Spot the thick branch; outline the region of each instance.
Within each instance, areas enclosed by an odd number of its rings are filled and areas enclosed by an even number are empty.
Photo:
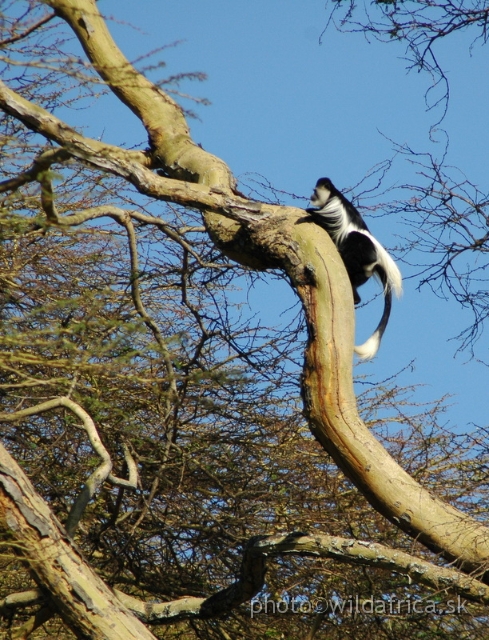
[[[245,549],[238,579],[228,587],[207,598],[187,597],[174,601],[155,604],[141,601],[116,589],[116,594],[128,609],[132,611],[142,620],[148,623],[155,624],[165,622],[170,623],[178,620],[192,618],[211,618],[227,613],[241,604],[251,600],[264,586],[266,553],[256,553],[254,546],[258,538],[254,538],[249,541]]]
[[[472,601],[487,604],[489,603],[489,587],[473,577],[464,575],[455,569],[438,566],[404,552],[379,544],[326,535],[312,535],[293,534],[286,536],[263,537],[254,544],[255,553],[262,553],[267,556],[272,555],[290,554],[307,555],[333,559],[344,563],[381,568],[390,571],[394,571],[410,577],[416,583],[423,584],[437,591],[448,590]]]
[[[115,43],[98,9],[95,0],[46,0],[47,4],[71,26],[93,66],[114,92],[140,119],[146,129],[156,163],[164,167],[168,174],[178,178],[207,185],[215,189],[230,194],[235,188],[235,180],[227,165],[219,158],[205,151],[191,139],[189,129],[181,109],[167,94],[134,69]],[[229,248],[232,243],[236,246],[240,239],[240,226],[215,214],[216,209],[211,205],[204,209],[204,217],[209,233],[218,246],[232,258],[246,265],[260,267],[254,256],[243,256],[243,251],[237,253]],[[130,180],[140,189],[136,182]]]
[[[471,517],[446,504],[424,489],[401,468],[369,431],[359,416],[352,381],[352,357],[353,321],[351,288],[344,269],[338,268],[339,255],[326,249],[322,231],[313,225],[302,225],[295,229],[294,235],[300,248],[301,261],[314,276],[314,284],[305,286],[296,280],[297,289],[303,302],[309,331],[309,341],[306,353],[303,381],[303,390],[306,411],[313,433],[343,471],[356,485],[375,508],[403,530],[449,560],[454,561],[465,571],[484,571],[489,557],[489,530]]]
[[[378,510],[408,533],[451,560],[458,560],[469,572],[485,563],[489,555],[488,530],[471,518],[438,500],[422,488],[401,469],[369,432],[358,416],[352,382],[353,311],[350,285],[339,257],[324,232],[297,210],[255,204],[204,186],[159,177],[144,167],[108,150],[100,155],[82,137],[74,137],[70,149],[92,163],[124,176],[148,195],[219,212],[240,221],[237,233],[225,226],[221,214],[210,229],[213,239],[238,260],[256,267],[280,266],[289,274],[303,301],[310,335],[303,381],[307,412],[315,435],[341,468]],[[44,133],[51,126],[53,117],[45,112],[36,121],[39,132]],[[11,110],[19,105],[18,97],[8,89],[3,94],[8,100]],[[64,128],[57,122],[55,127],[60,139],[70,145],[70,135],[65,139]],[[21,99],[21,105],[36,117],[41,111]]]
[[[187,176],[203,185],[160,178],[126,152],[86,139],[42,109],[33,106],[0,84],[0,105],[32,129],[61,144],[74,156],[126,179],[147,195],[204,210],[207,227],[216,244],[238,260],[257,266],[279,266],[288,273],[303,302],[309,333],[303,382],[306,411],[314,434],[340,467],[380,512],[412,536],[468,571],[483,570],[489,557],[489,531],[478,522],[434,497],[406,474],[369,432],[359,417],[352,385],[353,309],[350,284],[340,258],[325,233],[296,210],[251,203],[232,194],[232,180],[225,164],[201,150],[190,140],[184,119],[176,104],[132,68],[114,44],[93,0],[47,0],[48,4],[71,25],[92,62],[114,91],[144,122],[161,163],[177,176]],[[223,214],[238,223],[224,219]]]
[[[309,329],[309,338],[303,382],[306,407],[313,433],[345,473],[358,487],[376,509],[405,531],[451,561],[455,560],[466,571],[479,570],[489,557],[489,532],[485,527],[465,514],[439,500],[414,481],[390,456],[366,428],[358,415],[352,383],[353,318],[351,288],[339,256],[324,232],[298,210],[267,207],[267,214],[260,222],[244,217],[242,228],[244,245],[260,260],[285,269],[295,285],[303,302]]]
[[[93,572],[67,537],[61,526],[51,513],[46,503],[41,500],[20,468],[0,444],[0,531],[4,537],[17,543],[19,551],[28,564],[36,580],[50,595],[53,604],[64,621],[78,638],[104,640],[147,640],[155,638],[122,604],[113,593]]]
[[[104,168],[103,158],[107,158],[107,163],[115,162],[118,157],[120,162],[127,161],[144,166],[151,166],[151,160],[145,152],[125,150],[84,136],[43,108],[32,103],[0,81],[0,106],[2,110],[18,119],[30,129],[63,146],[66,153],[88,161],[89,157],[99,155],[100,159],[98,166]],[[28,171],[36,170],[36,162],[34,166]]]
[[[455,569],[438,566],[404,552],[379,544],[320,534],[314,535],[293,533],[271,536],[261,536],[251,539],[245,549],[238,579],[229,587],[207,598],[185,597],[175,601],[158,603],[147,603],[116,589],[115,593],[124,605],[147,624],[164,624],[192,618],[208,618],[224,614],[243,603],[249,601],[263,588],[266,568],[265,564],[266,558],[287,555],[309,556],[335,560],[344,563],[379,568],[400,573],[407,576],[415,582],[427,586],[435,591],[454,593],[470,601],[485,604],[489,604],[489,587],[472,577],[464,575]],[[13,608],[38,602],[43,595],[39,589],[11,596],[7,606]]]
[[[225,613],[242,603],[250,600],[264,587],[265,564],[266,558],[287,555],[308,556],[332,559],[343,563],[384,569],[406,575],[416,583],[422,584],[437,592],[444,591],[457,594],[466,599],[478,603],[489,604],[489,587],[472,577],[464,575],[455,569],[438,566],[409,554],[376,543],[366,542],[326,535],[309,535],[298,533],[270,536],[260,536],[250,541],[245,550],[239,578],[234,584],[208,598],[187,597],[174,601],[155,604],[145,603],[116,589],[116,593],[123,603],[142,620],[150,624],[174,622],[181,619],[204,618]]]
[[[232,219],[253,219],[259,217],[262,205],[237,196],[228,190],[223,191],[217,187],[190,183],[159,176],[148,168],[152,164],[149,158],[144,152],[130,151],[86,137],[43,108],[30,102],[8,87],[0,79],[0,108],[22,122],[30,129],[59,144],[65,152],[78,159],[125,179],[136,187],[142,194],[158,199],[201,209],[212,209]],[[24,182],[30,180],[34,171],[36,176],[40,169],[36,164],[20,177],[2,184],[2,191],[14,188]]]
[[[195,182],[199,182],[229,191],[234,187],[234,179],[226,164],[218,158],[206,152],[191,140],[187,123],[180,107],[166,94],[134,69],[115,43],[98,9],[95,0],[44,0],[53,10],[69,24],[75,33],[95,69],[120,99],[134,112],[144,125],[156,157],[169,172],[178,177]]]
[[[9,595],[0,601],[0,616],[7,616],[9,612],[16,609],[43,603],[46,601],[46,594],[40,589],[32,589],[27,591],[9,594]]]

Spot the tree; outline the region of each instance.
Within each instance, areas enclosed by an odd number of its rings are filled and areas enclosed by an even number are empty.
[[[94,0],[49,0],[10,7],[3,17],[4,82],[0,84],[5,178],[2,182],[2,326],[1,387],[4,394],[4,441],[17,461],[2,448],[0,529],[13,554],[5,556],[3,613],[20,610],[10,633],[25,638],[42,625],[61,636],[108,638],[184,637],[257,637],[270,631],[263,620],[249,620],[249,601],[259,594],[274,596],[287,584],[292,595],[297,574],[308,580],[310,597],[322,604],[325,588],[318,576],[329,570],[328,559],[373,568],[383,595],[407,588],[396,574],[408,575],[420,591],[443,588],[479,603],[486,604],[487,529],[469,513],[478,496],[476,479],[469,499],[456,480],[475,468],[470,460],[459,459],[448,470],[410,458],[413,474],[433,473],[437,480],[454,483],[445,491],[457,507],[434,496],[403,469],[360,420],[352,385],[353,307],[347,275],[329,238],[300,210],[252,200],[237,191],[229,167],[193,142],[182,109],[162,88],[151,83],[127,61],[112,39]],[[269,269],[288,281],[298,294],[308,336],[301,386],[307,424],[318,442],[302,435],[305,425],[296,407],[299,340],[304,331],[301,319],[274,333],[240,314],[230,288]],[[90,97],[109,89],[144,125],[150,144],[146,150],[129,150],[86,137],[58,116],[62,105]],[[410,445],[424,461],[425,435],[414,437],[420,422],[437,413],[431,409],[404,421],[413,436],[398,436],[391,446],[400,462]],[[316,613],[310,637],[331,617],[333,628],[341,617],[327,604],[293,622],[274,619],[274,633],[285,633],[288,624],[307,629],[311,613]],[[349,567],[330,580],[340,594],[345,583],[370,583]],[[74,32],[91,66],[73,52],[58,31],[65,24]],[[444,461],[454,445],[438,433],[429,453]],[[394,404],[392,390],[380,388],[366,409]],[[375,619],[385,636],[409,633],[402,622],[387,627]],[[265,586],[266,558],[281,558],[273,568]],[[442,615],[429,623],[433,634],[445,628]],[[154,203],[167,203],[166,218],[154,212]],[[321,448],[364,496],[356,494]],[[56,614],[67,628],[53,631]],[[327,535],[320,529],[335,513]],[[395,395],[401,417],[403,399]]]

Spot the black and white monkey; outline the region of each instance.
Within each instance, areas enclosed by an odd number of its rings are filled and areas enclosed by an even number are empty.
[[[361,301],[357,289],[373,275],[378,277],[384,287],[384,311],[376,330],[364,344],[355,347],[355,351],[363,361],[374,357],[377,352],[390,315],[393,290],[398,297],[402,294],[402,278],[398,267],[383,246],[373,237],[359,212],[354,206],[333,184],[329,178],[320,178],[317,182],[310,201],[313,208],[308,208],[307,212],[312,215],[315,221],[327,231],[335,244],[343,260],[351,282],[355,306]]]

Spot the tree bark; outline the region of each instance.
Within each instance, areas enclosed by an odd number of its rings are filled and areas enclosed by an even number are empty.
[[[14,543],[21,556],[27,563],[37,583],[48,596],[51,603],[67,625],[79,639],[112,640],[147,640],[155,638],[138,619],[124,607],[118,598],[90,568],[74,545],[70,542],[61,525],[52,514],[48,506],[35,492],[30,482],[17,464],[0,444],[0,532],[3,538]]]

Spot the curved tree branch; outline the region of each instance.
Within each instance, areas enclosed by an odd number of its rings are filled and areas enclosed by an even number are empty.
[[[54,131],[57,141],[77,157],[126,178],[145,194],[203,210],[209,233],[218,246],[240,261],[258,268],[280,267],[289,275],[303,303],[309,334],[303,383],[306,410],[314,434],[344,472],[357,486],[377,510],[406,532],[449,560],[458,562],[468,572],[484,566],[489,555],[489,530],[468,516],[437,499],[406,474],[370,433],[359,417],[352,385],[353,309],[350,285],[343,265],[328,236],[297,209],[250,202],[222,189],[220,178],[216,187],[160,177],[134,160],[122,150],[95,143],[79,135],[49,113],[30,103],[0,84],[0,103],[10,113],[22,112],[18,117],[47,138]],[[63,6],[93,6],[92,0],[59,0]],[[96,40],[91,38],[91,55],[95,56]],[[206,172],[206,180],[215,174]],[[58,1],[50,0],[53,9]],[[217,168],[215,175],[222,176]]]
[[[123,603],[142,620],[149,624],[173,623],[179,620],[194,618],[207,618],[226,613],[240,604],[252,599],[264,586],[265,559],[285,555],[308,556],[319,558],[328,558],[339,562],[394,571],[407,576],[415,582],[423,584],[434,590],[456,594],[470,601],[489,604],[489,587],[473,577],[463,575],[455,569],[436,566],[429,562],[400,551],[379,544],[320,534],[310,535],[299,533],[291,533],[268,536],[259,536],[249,541],[245,548],[239,577],[232,585],[208,598],[186,597],[175,601],[149,604],[116,589],[116,593]]]
[[[69,398],[65,397],[57,397],[43,403],[8,414],[0,412],[0,421],[12,422],[17,421],[29,416],[35,415],[61,407],[68,409],[80,419],[93,449],[103,461],[90,475],[73,505],[68,516],[65,527],[69,537],[73,537],[75,531],[87,505],[100,487],[110,475],[112,484],[117,484],[126,488],[136,489],[138,484],[132,484],[128,481],[117,478],[111,474],[112,466],[112,461],[108,452],[101,440],[94,422],[88,413],[78,404]]]
[[[353,331],[353,316],[348,293],[349,285],[345,272],[338,278],[338,266],[334,264],[339,258],[326,251],[318,252],[319,240],[312,237],[320,231],[312,229],[308,232],[298,232],[296,238],[304,252],[303,262],[314,273],[315,281],[314,286],[297,283],[297,289],[304,305],[309,334],[304,370],[303,387],[306,411],[314,434],[342,470],[355,484],[375,508],[401,529],[450,561],[454,561],[465,571],[484,571],[489,553],[489,530],[471,517],[446,504],[424,489],[399,466],[370,432],[359,416],[353,389],[351,347]]]
[[[290,533],[251,538],[245,548],[238,578],[234,583],[209,597],[184,597],[174,601],[157,603],[147,602],[116,589],[114,591],[120,601],[142,621],[148,624],[167,624],[186,619],[204,619],[228,613],[241,604],[251,601],[264,585],[267,558],[288,555],[329,559],[343,563],[378,568],[399,573],[418,583],[423,584],[438,593],[442,592],[456,594],[469,601],[489,605],[489,587],[473,577],[464,575],[455,569],[437,566],[430,562],[380,544],[321,534]],[[32,590],[14,595],[4,607],[17,608],[42,601],[42,591]]]
[[[194,182],[199,182],[229,191],[234,188],[234,179],[227,165],[220,159],[205,151],[192,140],[187,123],[181,109],[176,102],[142,75],[136,71],[116,45],[94,0],[46,0],[47,4],[70,25],[79,40],[94,68],[123,103],[136,114],[146,129],[154,155],[170,174]]]

